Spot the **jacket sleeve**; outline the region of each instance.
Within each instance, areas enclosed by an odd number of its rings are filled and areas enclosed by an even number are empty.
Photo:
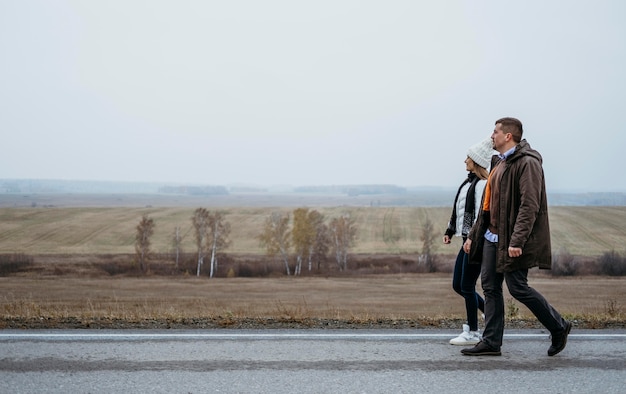
[[[449,220],[447,228],[444,234],[451,238],[452,237],[454,236],[455,232],[455,226],[454,222],[455,212],[456,207],[452,207],[452,212],[450,220]]]

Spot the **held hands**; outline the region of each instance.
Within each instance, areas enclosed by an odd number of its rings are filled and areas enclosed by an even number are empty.
[[[471,239],[467,239],[463,245],[463,249],[465,253],[469,254],[470,252],[472,242]]]
[[[508,250],[509,257],[518,257],[522,255],[522,248],[513,247],[509,247]],[[463,245],[463,249],[465,253],[469,254],[471,247],[472,242],[471,239],[467,239]]]

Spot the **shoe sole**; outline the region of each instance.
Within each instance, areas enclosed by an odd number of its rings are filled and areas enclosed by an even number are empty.
[[[566,334],[564,339],[563,346],[559,349],[553,353],[548,352],[548,356],[554,356],[561,352],[566,346],[568,337],[572,328],[572,323],[570,322],[568,322],[568,324],[566,328]]]
[[[483,352],[477,353],[461,352],[461,353],[466,356],[501,356],[501,352],[496,351],[492,351],[490,352]]]
[[[452,345],[459,346],[472,346],[477,344],[481,341],[474,341],[476,342],[469,341],[467,342],[448,342]]]

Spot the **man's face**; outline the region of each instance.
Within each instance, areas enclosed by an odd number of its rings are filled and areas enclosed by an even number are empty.
[[[510,135],[502,130],[502,123],[497,123],[491,137],[493,145],[493,149],[494,149],[501,153],[505,152],[504,148],[507,142],[507,136]]]

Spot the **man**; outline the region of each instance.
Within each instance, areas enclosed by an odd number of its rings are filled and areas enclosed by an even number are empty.
[[[462,354],[470,356],[500,356],[504,327],[504,301],[502,284],[505,279],[510,293],[514,298],[524,304],[551,333],[551,344],[547,356],[554,356],[564,349],[572,326],[546,300],[540,293],[528,286],[528,268],[551,269],[551,251],[546,192],[541,155],[530,147],[529,143],[522,138],[523,130],[522,123],[516,118],[502,118],[497,121],[491,137],[494,149],[500,154],[493,157],[490,176],[486,186],[482,210],[464,245],[465,251],[470,254],[470,261],[477,262],[482,260],[481,279],[485,300],[485,326],[482,341],[472,348],[462,349]]]

